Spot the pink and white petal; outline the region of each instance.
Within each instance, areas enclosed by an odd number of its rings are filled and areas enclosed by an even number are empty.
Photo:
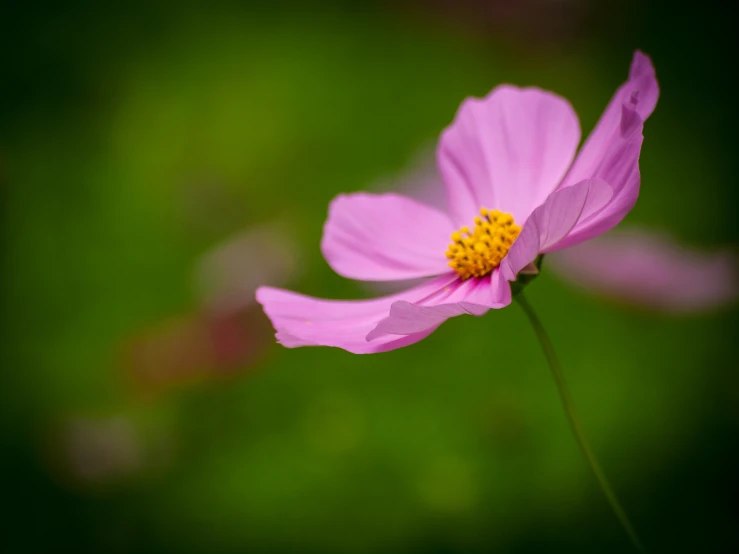
[[[367,336],[367,341],[373,341],[393,335],[410,335],[436,328],[447,319],[464,314],[482,316],[490,309],[499,309],[511,303],[511,289],[509,284],[501,275],[497,268],[492,274],[479,279],[469,279],[448,287],[446,291],[416,303],[400,300],[392,303],[388,317],[380,321],[377,325]]]
[[[570,104],[564,99],[552,93],[535,88],[518,88],[507,84],[494,89],[487,97],[480,99],[471,98],[464,101],[451,125],[442,134],[437,152],[437,162],[446,186],[447,198],[452,218],[458,227],[470,225],[482,206],[511,213],[516,221],[524,221],[535,207],[542,203],[556,187],[570,166],[580,139],[579,121]]]
[[[589,292],[606,296],[615,300],[665,313],[696,313],[727,304],[739,298],[739,261],[735,253],[724,251],[703,251],[681,245],[669,236],[642,229],[631,229],[614,231],[571,248],[554,253],[548,258],[547,266],[564,280]]]
[[[609,203],[612,193],[611,187],[605,181],[598,179],[587,179],[578,184],[553,192],[542,205],[535,209],[524,225],[522,230],[501,264],[501,270],[505,279],[512,280],[540,254],[557,250],[570,233],[579,223],[591,220]]]
[[[659,94],[659,89],[655,75],[655,71],[650,59],[640,51],[636,51],[633,57],[628,80],[615,93],[595,127],[586,140],[561,186],[568,186],[597,175],[598,169],[615,141],[619,139],[622,134],[623,107],[626,106],[638,115],[642,122],[646,120],[654,110]]]
[[[340,275],[350,278],[368,281],[399,280],[438,275],[448,271],[448,261],[444,255],[452,233],[455,229],[449,217],[441,211],[400,195],[358,193],[336,197],[330,205],[321,245],[322,252],[329,265]]]
[[[391,305],[396,301],[421,302],[431,297],[438,297],[452,290],[460,278],[452,272],[430,280],[416,287],[398,294],[369,300],[344,301],[319,299],[284,290],[267,287],[258,288],[257,300],[263,307],[275,328],[278,341],[286,347],[313,346],[333,346],[355,353],[366,353],[381,352],[405,346],[422,339],[434,330],[430,329],[406,337],[386,336],[369,343],[365,338],[379,322],[389,314]]]

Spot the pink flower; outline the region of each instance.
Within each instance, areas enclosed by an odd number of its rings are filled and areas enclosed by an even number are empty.
[[[204,379],[228,378],[241,373],[253,363],[271,341],[268,324],[255,302],[255,290],[260,282],[283,284],[298,273],[299,257],[291,234],[282,222],[275,221],[261,226],[247,228],[228,237],[200,257],[194,268],[194,286],[199,304],[187,312],[147,327],[128,338],[125,345],[124,366],[128,374],[143,392],[150,392]],[[256,266],[251,262],[255,258],[261,262]]]
[[[100,482],[127,477],[142,470],[145,464],[146,453],[143,438],[131,419],[121,414],[102,418],[75,418],[65,423],[60,439],[61,469],[75,480],[91,482]]]
[[[572,247],[548,255],[544,266],[566,282],[590,293],[607,297],[614,301],[640,308],[672,315],[694,314],[717,308],[735,301],[739,296],[739,258],[735,252],[727,249],[717,250],[706,250],[685,246],[667,234],[644,228],[619,228]],[[389,190],[391,185],[402,188],[405,194],[428,205],[444,210],[446,203],[444,185],[429,153],[422,149],[406,170],[393,179],[384,179],[376,185],[378,190]],[[408,287],[408,283],[422,283],[424,278],[411,281],[366,283],[366,288],[376,294],[394,293]]]
[[[381,352],[412,344],[428,336],[448,318],[464,314],[479,315],[508,305],[512,298],[511,282],[522,272],[530,271],[538,255],[569,247],[604,233],[620,222],[637,201],[640,179],[638,163],[644,122],[657,103],[658,88],[651,62],[643,53],[635,52],[628,81],[619,88],[575,159],[580,137],[578,117],[566,99],[540,89],[500,85],[483,99],[466,99],[451,125],[443,132],[437,150],[437,162],[446,186],[448,213],[395,194],[341,194],[331,203],[322,241],[322,251],[330,266],[342,276],[365,281],[386,281],[434,277],[401,293],[370,300],[352,301],[322,300],[275,288],[260,287],[256,296],[275,327],[277,340],[286,347],[317,345],[338,347],[354,353]]]
[[[140,392],[146,394],[153,393],[184,384],[198,382],[205,379],[223,379],[232,377],[245,369],[261,352],[269,336],[267,329],[263,329],[262,322],[248,312],[228,314],[216,314],[204,312],[192,312],[160,321],[129,338],[125,346],[125,369]]]
[[[710,309],[735,300],[739,294],[736,256],[729,251],[707,252],[682,246],[667,235],[640,229],[619,229],[548,257],[545,265],[564,279],[588,291],[606,296],[615,300],[657,311],[674,314],[685,314]]]

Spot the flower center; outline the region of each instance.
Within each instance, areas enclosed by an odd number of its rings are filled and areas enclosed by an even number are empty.
[[[462,227],[459,232],[454,232],[451,237],[452,242],[447,249],[446,256],[450,261],[448,265],[453,268],[463,280],[473,277],[482,277],[490,273],[498,266],[521,231],[521,227],[515,224],[513,216],[499,211],[481,208],[479,217],[474,217],[475,225],[472,231],[467,227]]]

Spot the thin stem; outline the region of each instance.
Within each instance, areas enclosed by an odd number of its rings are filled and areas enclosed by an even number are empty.
[[[573,432],[580,448],[611,507],[636,548],[641,552],[646,552],[642,544],[617,498],[596,458],[594,453],[585,436],[575,411],[574,405],[567,386],[562,369],[557,358],[552,344],[544,328],[533,309],[521,292],[514,298],[516,298],[529,320],[539,340],[552,372],[566,414]]]

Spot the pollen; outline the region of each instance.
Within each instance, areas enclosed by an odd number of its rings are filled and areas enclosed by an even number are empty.
[[[450,260],[448,265],[454,269],[463,280],[473,277],[482,277],[490,273],[498,266],[521,231],[521,227],[515,224],[513,216],[499,211],[482,208],[479,216],[474,218],[475,227],[471,230],[466,226],[451,235],[452,241],[446,252],[446,257]]]

